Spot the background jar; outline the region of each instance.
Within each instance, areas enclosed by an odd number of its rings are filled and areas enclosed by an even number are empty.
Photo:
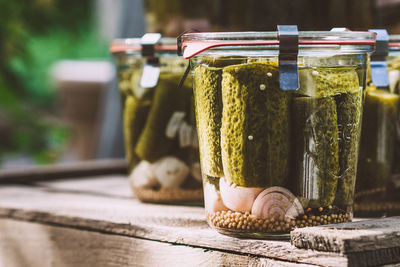
[[[400,35],[391,35],[389,41],[389,48],[387,60],[387,65],[389,85],[385,87],[376,87],[370,77],[368,77],[363,119],[357,179],[355,201],[354,209],[357,216],[364,216],[371,217],[389,215],[396,215],[400,214],[400,139],[399,103],[400,99],[399,93],[400,67]]]
[[[141,38],[114,40],[111,45],[111,51],[116,61],[121,98],[126,157],[129,168],[131,188],[136,196],[142,201],[149,202],[178,203],[201,202],[203,198],[197,139],[195,128],[194,109],[191,80],[187,80],[183,85],[179,86],[180,80],[187,67],[187,62],[176,54],[176,39],[168,38],[163,38],[151,47],[147,45],[144,51]]]
[[[220,232],[228,235],[267,238],[285,238],[292,228],[350,221],[353,215],[352,210],[362,112],[362,98],[365,85],[367,54],[375,48],[375,34],[364,32],[299,32],[298,76],[300,86],[297,91],[283,91],[279,79],[282,74],[278,66],[279,44],[276,32],[233,33],[191,33],[183,35],[180,41],[184,58],[190,58],[193,76],[196,114],[203,179],[206,216],[210,226]]]

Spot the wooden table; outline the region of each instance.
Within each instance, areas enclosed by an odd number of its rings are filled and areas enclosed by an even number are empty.
[[[223,236],[208,228],[202,207],[167,205],[143,204],[131,196],[128,181],[125,175],[112,173],[121,173],[122,165],[118,167],[112,164],[106,169],[102,163],[104,176],[99,174],[88,167],[79,176],[76,167],[74,172],[67,168],[57,171],[50,169],[41,172],[31,170],[34,176],[24,171],[0,175],[0,226],[0,266],[182,266],[357,266],[391,264],[400,261],[400,218],[387,218],[382,227],[374,220],[326,227],[299,229],[292,233],[292,245],[290,241],[274,241],[241,239]],[[321,250],[305,249],[300,247],[309,247]],[[52,176],[64,180],[51,180]]]

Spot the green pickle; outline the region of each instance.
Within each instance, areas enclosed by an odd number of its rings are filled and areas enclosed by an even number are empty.
[[[356,179],[356,174],[360,135],[360,127],[362,112],[362,106],[363,92],[361,88],[356,91],[345,93],[335,96],[336,104],[337,102],[337,109],[339,137],[339,161],[340,169],[336,196],[334,204],[344,206],[353,204],[354,191]]]
[[[223,110],[222,115],[221,138],[222,160],[225,177],[230,182],[240,186],[252,187],[275,186],[280,186],[284,184],[288,176],[289,166],[290,126],[290,103],[291,97],[290,93],[282,91],[279,86],[278,77],[278,69],[275,65],[259,63],[249,63],[251,64],[235,65],[223,68],[222,93]]]
[[[299,70],[299,79],[300,87],[297,93],[307,96],[316,97],[322,97],[331,96],[344,93],[351,92],[358,89],[359,85],[359,80],[357,72],[354,68],[348,68],[344,67],[332,68],[325,67],[323,68],[307,68]]]
[[[220,140],[220,133],[222,113],[221,83],[222,77],[222,69],[200,65],[194,69],[194,83],[195,107],[196,113],[200,117],[197,121],[197,125],[200,148],[200,154],[202,158],[202,171],[210,176],[217,177],[223,176]]]
[[[372,189],[386,187],[391,176],[396,132],[396,123],[398,111],[399,95],[390,93],[388,91],[380,89],[369,89],[366,94],[362,126],[362,131],[358,170],[358,179],[356,184],[356,188],[358,192]]]
[[[294,97],[293,103],[295,150],[295,176],[298,187],[297,194],[305,200],[307,206],[314,207],[327,206],[332,204],[335,197],[339,167],[339,155],[338,132],[336,103],[333,97],[313,98],[315,97]]]
[[[128,95],[125,101],[123,115],[124,139],[125,139],[126,153],[128,164],[130,171],[139,161],[139,159],[135,153],[134,149],[139,138],[146,121],[150,108],[150,101],[138,101],[133,95]]]
[[[179,111],[187,112],[190,106],[191,88],[184,86],[178,88],[178,82],[181,75],[161,74],[159,78],[159,81],[155,89],[154,95],[146,123],[140,136],[135,148],[135,152],[141,159],[149,162],[153,162],[170,153],[174,146],[175,140],[168,138],[165,133],[168,122],[174,112]]]

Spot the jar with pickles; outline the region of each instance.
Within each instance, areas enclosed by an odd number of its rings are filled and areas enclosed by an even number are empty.
[[[116,61],[122,106],[123,126],[126,156],[129,168],[131,188],[138,199],[145,202],[174,203],[201,203],[203,197],[197,138],[195,128],[194,105],[191,79],[180,85],[181,78],[187,67],[187,62],[176,54],[176,39],[163,38],[158,34],[146,34],[143,38],[125,39],[114,40],[111,45],[111,51]]]
[[[362,131],[356,188],[355,203],[354,209],[357,216],[374,217],[388,215],[400,215],[400,137],[399,105],[400,97],[399,93],[400,67],[400,36],[389,36],[385,30],[379,30],[383,37],[381,41],[383,45],[380,50],[381,58],[378,57],[378,68],[383,69],[374,76],[374,68],[376,68],[374,55],[371,56],[371,65],[368,78],[365,99],[364,112],[362,126]]]
[[[353,216],[352,210],[362,114],[362,102],[365,85],[367,54],[373,50],[375,45],[375,34],[366,32],[300,32],[287,28],[281,32],[191,33],[184,34],[179,41],[184,58],[190,59],[194,84],[194,93],[206,216],[209,226],[226,235],[262,238],[286,238],[293,228],[351,221]]]

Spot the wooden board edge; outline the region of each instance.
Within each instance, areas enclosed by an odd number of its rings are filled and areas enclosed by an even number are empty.
[[[173,266],[266,266],[295,267],[316,266],[309,264],[298,264],[282,261],[268,259],[261,257],[248,256],[209,250],[187,246],[178,246],[165,243],[116,235],[112,235],[62,227],[46,225],[9,219],[0,218],[0,228],[6,231],[0,233],[0,265],[9,266],[25,266],[28,262],[31,267],[54,265],[61,266],[125,266],[129,265],[152,266],[167,263]]]
[[[137,228],[132,230],[132,225],[121,224],[114,228],[109,222],[105,222],[89,219],[58,215],[45,212],[30,211],[13,209],[5,209],[0,207],[0,218],[17,220],[59,227],[63,227],[81,230],[106,234],[118,235],[154,241],[176,245],[183,245],[208,250],[258,257],[262,257],[267,259],[299,264],[310,264],[316,266],[346,266],[347,260],[345,256],[328,252],[318,252],[314,260],[311,256],[306,259],[300,259],[297,261],[293,261],[270,256],[259,253],[250,252],[246,251],[242,252],[216,247],[212,247],[204,244],[195,244],[178,239],[173,241],[164,239],[161,236],[153,239],[153,236],[148,234],[152,229]],[[326,262],[323,256],[324,254],[326,257]]]
[[[127,174],[127,164],[125,160],[96,160],[94,161],[83,161],[78,163],[54,165],[42,167],[33,167],[5,170],[0,170],[0,184],[22,184],[60,179],[73,179],[79,177],[86,177],[99,175],[116,174]]]

